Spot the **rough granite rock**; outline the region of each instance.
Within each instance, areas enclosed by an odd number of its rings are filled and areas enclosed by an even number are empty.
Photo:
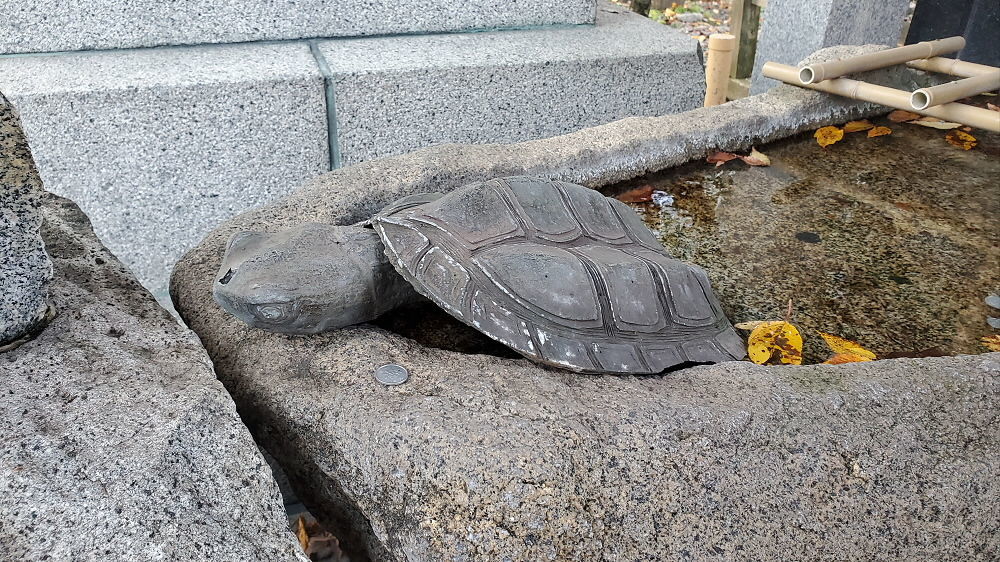
[[[511,145],[443,146],[354,166],[323,175],[281,201],[243,215],[216,229],[175,267],[171,288],[177,310],[199,335],[256,437],[287,470],[303,501],[337,533],[345,546],[374,560],[747,560],[978,559],[1000,548],[1000,513],[992,507],[1000,493],[1000,404],[1000,355],[891,361],[835,366],[762,368],[746,363],[728,363],[645,377],[583,376],[542,368],[522,359],[459,353],[431,347],[370,324],[309,337],[290,337],[251,329],[212,303],[212,285],[228,236],[240,230],[274,231],[307,221],[351,225],[403,195],[454,187],[498,176],[527,174],[598,186],[698,158],[715,149],[732,150],[886,110],[788,86],[728,104],[665,117],[630,119],[560,137]],[[374,368],[393,361],[411,370],[409,383],[384,388],[373,379]],[[905,88],[905,73],[869,75],[885,83]],[[829,50],[821,57],[857,51]]]
[[[126,269],[96,238],[85,215],[70,201],[49,195],[42,200],[43,238],[56,267],[51,292],[59,314],[38,337],[0,357],[0,560],[109,561],[306,561],[292,534],[288,533],[278,489],[268,467],[236,413],[233,402],[213,374],[211,363],[193,333],[176,323]]]
[[[52,274],[52,266],[39,233],[41,221],[40,205],[45,193],[16,109],[0,92],[0,349],[36,330],[44,324],[48,306],[47,293]]]

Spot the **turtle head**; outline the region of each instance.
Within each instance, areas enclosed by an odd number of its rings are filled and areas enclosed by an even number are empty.
[[[374,294],[375,275],[383,247],[376,234],[369,229],[309,223],[276,233],[240,232],[231,237],[213,286],[213,296],[223,309],[250,325],[267,331],[297,334],[311,334],[370,320],[375,317]]]

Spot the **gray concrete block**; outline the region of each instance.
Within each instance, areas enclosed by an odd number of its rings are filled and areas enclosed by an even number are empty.
[[[0,91],[0,350],[29,335],[43,325],[48,307],[48,288],[52,275],[52,266],[39,233],[42,218],[40,208],[45,193],[24,134],[17,111]]]
[[[74,199],[91,217],[98,234],[108,247],[135,271],[147,288],[163,288],[172,263],[215,225],[236,214],[287,193],[303,179],[328,170],[328,142],[322,80],[306,44],[267,44],[158,49],[47,56],[0,57],[0,86],[18,106],[42,176],[49,191]]]
[[[430,145],[457,142],[513,142],[556,135],[632,116],[653,116],[688,110],[701,105],[705,82],[696,41],[679,32],[636,15],[623,7],[601,2],[596,26],[568,29],[343,40],[320,43],[334,76],[340,150],[345,164],[399,154]]]
[[[875,44],[896,46],[900,40],[905,16],[910,0],[770,0],[764,12],[764,20],[759,37],[751,86],[751,94],[761,93],[777,85],[777,81],[763,77],[760,73],[763,63],[771,61],[793,65],[797,64],[811,53],[824,47],[839,45],[858,45]]]
[[[12,53],[141,47],[150,46],[242,42],[262,40],[441,32],[552,25],[593,23],[595,13],[594,0],[410,0],[402,3],[383,0],[244,0],[239,2],[211,0],[186,0],[182,2],[164,2],[160,0],[97,0],[67,2],[58,0],[11,0],[4,3],[3,17],[0,21],[0,53]]]
[[[50,288],[60,312],[37,338],[0,355],[0,554],[0,561],[202,561],[308,562],[287,525],[277,485],[196,336],[169,316],[140,287],[135,278],[94,236],[86,216],[70,201],[48,194],[42,201],[42,234],[54,265],[55,276]]]

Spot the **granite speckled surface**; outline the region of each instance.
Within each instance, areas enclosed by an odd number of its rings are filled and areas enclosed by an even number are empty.
[[[214,226],[229,217],[287,193],[300,181],[329,169],[328,141],[322,80],[306,44],[276,44],[157,49],[48,56],[0,58],[0,87],[17,104],[47,190],[76,201],[92,219],[99,238],[151,288],[164,287],[172,263]]]
[[[56,270],[50,291],[59,314],[39,336],[12,351],[0,353],[0,513],[0,559],[14,561],[115,561],[119,560],[307,562],[293,535],[289,532],[276,483],[196,337],[161,308],[132,275],[94,236],[86,216],[70,201],[48,194],[42,202],[42,234]]]
[[[772,0],[768,3],[759,35],[751,85],[751,94],[761,93],[780,83],[760,75],[763,64],[770,61],[793,65],[811,53],[822,48],[837,45],[853,45],[878,44],[896,47],[900,40],[909,0]]]
[[[704,77],[696,40],[607,2],[600,2],[596,27],[493,33],[339,40],[319,44],[333,73],[336,96],[338,140],[345,165],[406,152],[434,144],[454,142],[514,142],[561,134],[631,116],[654,116],[689,110],[702,105]]]
[[[0,91],[0,347],[19,339],[41,326],[46,316],[48,289],[52,274],[52,266],[39,233],[42,218],[40,210],[41,201],[45,193],[16,109]]]
[[[501,175],[537,174],[597,187],[704,156],[712,149],[732,150],[877,112],[879,108],[788,86],[726,105],[656,118],[634,118],[554,138],[511,145],[449,145],[364,163],[320,176],[281,200],[221,225],[177,264],[171,290],[179,313],[199,335],[255,436],[284,465],[308,506],[355,552],[379,560],[605,560],[746,558],[754,560],[980,558],[1000,548],[993,530],[1000,524],[992,499],[1000,492],[996,395],[1000,387],[1000,355],[989,355],[831,366],[763,368],[740,362],[698,367],[652,377],[582,376],[538,367],[525,360],[439,349],[370,324],[305,338],[282,336],[248,328],[212,303],[211,288],[229,234],[246,229],[276,230],[310,220],[346,225],[367,217],[403,194],[450,189]],[[374,368],[394,361],[412,373],[408,383],[388,389],[373,380]],[[903,71],[866,76],[887,85],[912,88],[911,73]],[[863,48],[825,51],[822,57],[859,53]],[[445,347],[463,332],[445,328]]]
[[[13,53],[105,49],[324,37],[343,37],[411,33],[425,33],[551,25],[590,24],[594,19],[594,0],[409,0],[403,4],[377,0],[247,0],[240,2],[222,2],[211,0],[187,0],[183,2],[164,2],[157,0],[91,0],[87,1],[37,0],[12,0],[4,4],[4,17],[0,22],[0,53]]]

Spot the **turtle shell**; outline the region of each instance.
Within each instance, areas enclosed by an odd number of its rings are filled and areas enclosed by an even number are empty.
[[[673,259],[630,207],[582,186],[528,177],[510,177],[469,185],[438,198],[414,196],[391,205],[371,221],[383,241],[391,264],[420,292],[456,318],[535,361],[580,372],[621,373],[656,373],[685,362],[716,362],[743,358],[744,345],[723,313],[703,269]]]

